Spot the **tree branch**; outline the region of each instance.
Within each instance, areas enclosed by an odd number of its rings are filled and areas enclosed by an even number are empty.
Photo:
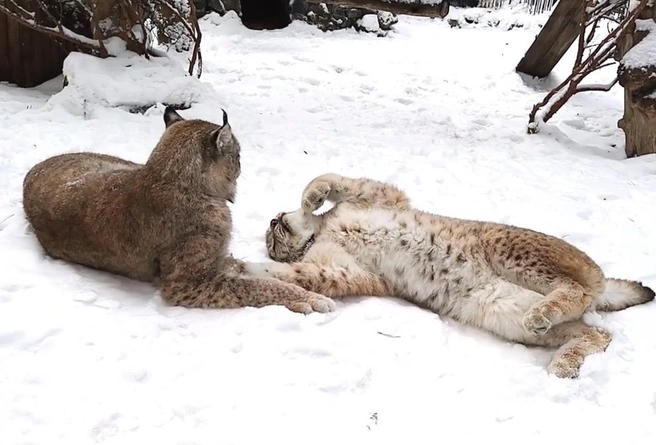
[[[586,40],[585,35],[585,30],[586,28],[585,21],[581,19],[578,24],[579,26],[579,30],[578,45],[576,58],[574,63],[574,67],[579,67],[582,61],[584,53]]]
[[[604,85],[600,84],[596,85],[595,84],[583,85],[576,87],[576,93],[582,92],[595,91],[599,91],[606,92],[611,90],[614,85],[618,82],[617,76],[613,81],[609,83]]]
[[[193,0],[188,0],[188,4],[190,5],[190,16],[194,26],[193,29],[185,18],[181,16],[180,12],[166,1],[161,2],[161,4],[165,5],[186,29],[194,41],[194,47],[190,61],[188,74],[193,75],[193,70],[196,64],[197,59],[200,59],[200,42],[202,38],[202,35],[199,24],[196,17],[196,9]],[[200,70],[197,76],[200,77]]]
[[[62,26],[59,20],[56,19],[50,12],[47,8],[47,6],[40,0],[36,0],[39,5],[39,8],[44,11],[46,15],[50,18],[54,25],[58,27],[60,33],[64,35],[64,31]]]
[[[598,46],[583,60],[578,60],[581,52],[581,38],[585,33],[585,26],[580,30],[579,39],[579,53],[577,53],[577,60],[570,75],[560,84],[548,93],[542,101],[534,105],[529,115],[528,133],[537,133],[538,117],[538,112],[543,109],[543,116],[539,117],[542,122],[547,122],[575,93],[587,91],[609,91],[617,82],[617,78],[607,85],[585,85],[581,87],[579,85],[588,74],[615,63],[606,63],[613,55],[617,48],[617,40],[624,35],[639,16],[649,0],[641,0],[640,4],[628,14],[622,22],[602,40]]]
[[[8,16],[7,17],[17,21],[23,25],[28,27],[34,30],[72,43],[79,48],[85,48],[90,54],[98,55],[100,46],[93,44],[91,40],[88,42],[73,37],[79,35],[65,27],[61,27],[64,33],[60,32],[55,28],[46,27],[38,24],[32,19],[28,19],[12,11],[0,3],[0,11]]]
[[[196,36],[195,43],[190,62],[189,70],[189,74],[193,76],[193,69],[196,63],[197,58],[199,67],[198,74],[198,78],[200,78],[202,71],[202,57],[200,51],[200,45],[202,37],[202,33],[197,18],[195,5],[193,1],[194,0],[190,0],[189,2],[191,9],[190,15],[193,19],[194,24],[196,32]]]
[[[91,19],[93,16],[92,11],[80,0],[74,0],[77,5],[86,13],[88,18]]]

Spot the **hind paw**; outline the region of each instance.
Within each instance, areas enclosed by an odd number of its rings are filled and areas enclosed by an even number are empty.
[[[548,373],[560,378],[568,378],[573,379],[579,376],[581,364],[575,360],[570,360],[560,357],[552,360],[547,369]]]
[[[327,313],[332,312],[336,309],[336,303],[330,298],[323,295],[310,292],[308,292],[307,296],[301,300],[289,302],[286,306],[290,311],[306,314],[306,315],[313,312]]]
[[[551,328],[552,324],[550,320],[541,313],[538,309],[535,308],[528,311],[525,315],[523,321],[524,328],[533,333],[537,335],[543,335]]]

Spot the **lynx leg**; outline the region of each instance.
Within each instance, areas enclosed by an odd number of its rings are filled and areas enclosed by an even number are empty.
[[[262,307],[269,305],[282,305],[295,312],[308,313],[315,311],[320,312],[332,312],[336,306],[333,300],[325,296],[308,291],[298,286],[272,278],[248,277],[240,274],[245,264],[230,257],[218,258],[210,253],[217,252],[217,236],[206,235],[193,237],[183,242],[176,248],[166,252],[160,258],[160,280],[162,297],[171,304],[191,308],[219,308]]]
[[[548,372],[562,378],[575,378],[579,376],[579,371],[587,356],[605,351],[612,340],[612,335],[608,332],[598,328],[590,326],[581,321],[572,321],[553,327],[548,333],[540,337],[536,344],[546,346],[559,347],[548,366]]]
[[[359,268],[344,267],[322,266],[310,263],[284,263],[273,262],[269,263],[246,263],[245,270],[247,274],[258,277],[270,277],[299,286],[309,291],[325,295],[329,297],[348,296],[381,296],[390,295],[390,287],[380,278]]]
[[[312,180],[303,190],[301,206],[305,212],[310,213],[321,207],[326,200],[334,203],[346,202],[363,207],[381,206],[401,210],[410,209],[410,201],[406,194],[393,185],[367,178],[351,178],[331,173],[327,173]]]
[[[250,306],[259,308],[271,305],[282,305],[292,311],[307,314],[313,312],[332,312],[336,307],[334,302],[325,296],[313,293],[294,285],[271,278],[254,278],[230,276],[224,276],[201,282],[179,281],[163,281],[161,290],[163,299],[173,305],[191,308],[238,308]]]
[[[460,321],[483,328],[496,334],[505,339],[528,345],[558,348],[548,368],[549,372],[560,377],[576,377],[585,357],[594,353],[603,352],[611,341],[611,335],[604,331],[590,326],[579,320],[567,322],[553,326],[546,334],[538,335],[526,331],[524,317],[527,308],[536,307],[543,303],[545,297],[541,294],[501,279],[492,282],[486,287],[473,292],[467,302],[472,306],[464,308],[469,317],[460,317]]]
[[[535,334],[541,335],[545,333],[554,326],[562,323],[579,319],[583,314],[591,305],[594,299],[592,291],[585,288],[579,284],[572,281],[564,282],[546,295],[544,299],[534,304],[526,313],[524,317],[523,323],[526,329]]]

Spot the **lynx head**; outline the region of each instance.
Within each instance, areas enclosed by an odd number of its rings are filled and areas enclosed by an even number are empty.
[[[291,262],[300,261],[312,245],[315,238],[315,231],[314,224],[310,216],[304,214],[303,209],[296,210],[298,211],[288,213],[280,212],[270,223],[265,235],[267,250],[271,260],[282,262]]]
[[[237,180],[241,173],[240,156],[240,145],[229,124],[227,113],[223,110],[223,124],[219,125],[199,119],[186,120],[170,107],[166,107],[164,114],[165,131],[146,164],[149,169],[166,183],[178,185],[187,189],[197,188],[200,193],[234,202]]]

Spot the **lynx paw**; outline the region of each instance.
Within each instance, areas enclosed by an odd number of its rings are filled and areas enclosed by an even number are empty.
[[[531,308],[525,315],[523,321],[523,325],[528,331],[538,335],[543,335],[550,329],[552,325],[551,321],[540,312],[538,308]]]
[[[327,182],[319,181],[310,184],[303,194],[302,201],[302,208],[305,213],[311,213],[320,208],[324,203],[331,191],[331,185]]]
[[[290,302],[285,306],[292,311],[307,314],[314,312],[326,313],[334,311],[336,308],[336,304],[331,298],[318,294],[308,292],[308,296],[299,301]]]
[[[557,377],[562,378],[569,378],[571,379],[579,377],[580,363],[572,360],[569,360],[565,357],[558,357],[553,360],[548,366],[547,371]]]

